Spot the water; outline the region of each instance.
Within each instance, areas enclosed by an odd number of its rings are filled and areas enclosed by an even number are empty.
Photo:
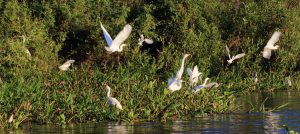
[[[106,122],[90,124],[75,124],[64,127],[45,125],[46,126],[32,125],[31,133],[106,133],[118,133],[122,134],[131,133],[223,133],[286,133],[286,129],[281,126],[286,125],[297,132],[300,132],[300,101],[299,103],[300,92],[279,92],[275,93],[254,93],[243,95],[237,99],[237,104],[241,106],[239,111],[235,111],[234,113],[210,116],[195,119],[187,121],[172,121],[161,123],[153,122],[149,122],[134,124],[130,124]],[[244,112],[246,111],[257,110],[263,107],[263,101],[265,109],[272,109],[284,104],[289,103],[287,106],[277,111],[267,112]]]

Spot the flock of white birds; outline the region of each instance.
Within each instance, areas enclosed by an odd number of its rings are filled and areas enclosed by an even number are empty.
[[[117,52],[121,52],[126,44],[122,44],[129,36],[132,30],[132,26],[128,24],[124,27],[113,40],[107,31],[101,23],[101,28],[103,32],[105,39],[107,43],[107,47],[106,45],[104,49],[110,53]],[[189,89],[194,93],[198,93],[201,89],[208,88],[218,87],[219,85],[218,83],[214,82],[208,83],[209,78],[205,78],[203,84],[199,85],[197,85],[200,76],[200,80],[202,80],[202,73],[198,71],[198,67],[194,65],[193,71],[191,68],[187,68],[187,72],[190,78],[189,79]],[[168,88],[170,91],[172,93],[181,89],[183,80],[181,80],[184,70],[184,64],[187,57],[189,57],[189,54],[185,54],[182,60],[181,66],[177,72],[175,77],[168,79]],[[278,42],[279,38],[281,34],[280,32],[274,32],[274,33],[264,48],[263,53],[263,57],[267,59],[270,59],[271,55],[271,51],[279,48],[279,46],[274,46],[276,42]],[[121,103],[115,98],[114,98],[110,96],[111,89],[107,84],[106,87],[108,101],[108,104],[117,108],[121,110],[123,110]],[[246,55],[245,53],[238,54],[234,56],[230,56],[230,51],[227,45],[226,46],[226,50],[228,54],[229,60],[227,60],[228,64],[230,64],[234,61]],[[140,37],[138,41],[138,45],[142,46],[144,42],[148,44],[153,44],[153,40],[149,39],[145,39],[143,35],[140,35]],[[65,71],[69,68],[71,64],[75,62],[75,60],[68,60],[68,61],[63,64],[64,65],[59,66],[59,69]],[[258,81],[257,76],[257,72],[255,75],[255,82],[257,82]]]

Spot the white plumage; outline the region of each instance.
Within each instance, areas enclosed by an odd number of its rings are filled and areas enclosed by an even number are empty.
[[[110,92],[111,88],[107,85],[106,84],[107,96],[108,100],[108,104],[117,108],[121,110],[123,110],[121,103],[115,98],[110,96]]]
[[[198,82],[199,77],[202,73],[198,71],[198,67],[196,66],[195,65],[193,70],[190,69],[192,68],[187,68],[188,75],[190,76],[189,80],[190,86],[194,86],[194,84]]]
[[[109,46],[105,46],[105,49],[109,52],[120,52],[122,51],[124,46],[126,46],[126,44],[122,44],[129,36],[132,30],[132,26],[128,24],[126,25],[125,26],[122,31],[119,32],[117,36],[116,36],[114,40],[112,40],[111,36],[109,34],[102,24],[101,22],[101,28],[103,31],[104,36],[106,41],[108,45]]]
[[[179,70],[177,72],[175,77],[173,78],[168,79],[168,88],[171,92],[171,93],[175,91],[180,90],[182,86],[182,82],[181,78],[184,70],[184,64],[185,60],[189,55],[190,54],[185,54],[182,60],[181,66]]]
[[[8,120],[8,123],[12,123],[14,119],[14,114],[11,114],[11,115]]]
[[[28,47],[27,49],[25,45],[26,39],[27,38],[23,35],[19,37],[22,37],[22,42],[24,46],[25,52],[29,55],[27,56],[31,57],[31,54],[29,50],[28,51]]]
[[[145,39],[143,35],[144,34],[141,34],[139,40],[138,39],[138,43],[141,47],[142,46],[144,41],[145,42],[148,44],[152,44],[155,42],[151,39],[146,39],[148,38]]]
[[[281,34],[281,32],[276,32],[278,31],[274,32],[272,36],[269,41],[268,41],[266,46],[264,48],[263,53],[263,57],[267,59],[270,59],[271,55],[271,51],[274,50],[278,49],[279,47],[278,45],[274,46],[277,41],[278,43],[279,39],[279,38]]]
[[[209,80],[209,78],[205,78],[204,83],[193,88],[195,89],[192,89],[192,92],[196,93],[199,92],[203,87],[204,89],[206,85],[208,80]]]
[[[245,56],[245,53],[243,53],[236,55],[232,57],[231,58],[230,51],[227,45],[226,44],[226,49],[229,57],[229,61],[228,59],[227,61],[230,65],[233,61],[242,57]]]
[[[63,64],[64,65],[59,66],[59,69],[63,71],[67,71],[71,65],[71,64],[75,62],[75,60],[69,60],[67,61]]]
[[[207,78],[203,81],[205,82],[201,85],[195,86],[193,90],[191,91],[194,93],[196,93],[200,91],[201,89],[206,88],[211,89],[209,88],[217,87],[221,84],[214,82],[212,82],[207,84],[207,80],[208,82],[209,78]]]

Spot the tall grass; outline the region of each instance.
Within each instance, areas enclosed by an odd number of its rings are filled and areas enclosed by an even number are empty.
[[[56,123],[61,124],[73,122],[80,122],[110,120],[119,121],[139,121],[144,120],[188,118],[201,115],[205,113],[222,113],[228,111],[232,106],[235,91],[254,90],[264,90],[299,89],[300,45],[299,2],[292,0],[272,0],[260,1],[248,0],[239,5],[233,2],[200,0],[172,1],[168,0],[158,1],[104,1],[85,0],[65,1],[55,0],[50,2],[46,1],[32,1],[13,0],[9,1],[0,1],[0,81],[1,86],[0,97],[0,126],[8,126],[7,120],[11,114],[15,114],[14,127],[18,127],[20,123],[28,121],[39,123]],[[200,71],[207,77],[222,84],[219,88],[204,91],[197,94],[190,93],[186,82],[180,91],[170,94],[167,88],[167,81],[169,77],[173,76],[179,67],[182,56],[186,53],[192,54],[187,60],[187,67],[198,65]],[[133,26],[133,32],[125,42],[130,45],[121,53],[109,54],[104,50],[105,43],[100,26],[101,21],[114,38],[127,22]],[[278,43],[281,47],[274,52],[270,60],[263,59],[261,52],[273,32],[278,30],[284,34]],[[105,96],[105,84],[111,85],[113,96],[121,101],[125,111],[119,111],[108,106]],[[226,63],[227,55],[225,49],[226,43],[234,54],[245,52],[246,56],[230,65]],[[154,45],[140,47],[136,44],[140,33],[155,40]],[[70,71],[62,72],[58,70],[58,66],[68,59],[75,59],[75,64]],[[288,87],[285,78],[290,76],[293,82],[293,87]],[[259,83],[254,83],[253,76],[256,71],[259,77]],[[28,56],[24,50],[24,45],[31,52],[32,57]],[[25,36],[26,40],[23,44],[21,36]],[[184,75],[186,81],[188,76]]]

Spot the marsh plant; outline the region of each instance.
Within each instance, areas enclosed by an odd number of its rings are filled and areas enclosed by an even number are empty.
[[[116,121],[142,121],[176,119],[200,116],[205,113],[223,113],[231,110],[235,92],[250,90],[271,90],[299,89],[300,52],[300,32],[299,2],[295,0],[266,0],[260,1],[248,0],[238,3],[232,1],[196,0],[175,1],[171,0],[151,1],[129,0],[125,1],[93,0],[54,0],[49,2],[45,0],[35,1],[14,0],[6,1],[0,0],[0,123],[0,127],[9,126],[17,127],[23,122],[32,122],[41,124],[50,123],[62,124],[74,122],[101,121],[105,120]],[[204,78],[208,77],[212,80],[223,84],[217,88],[202,91],[195,94],[190,92],[188,83],[183,81],[181,89],[171,94],[168,88],[168,80],[180,66],[182,57],[186,53],[191,54],[185,66],[191,67],[197,65]],[[126,40],[127,47],[121,52],[109,54],[105,49],[107,45],[101,30],[101,21],[112,36],[116,34],[127,24],[132,25],[132,32]],[[277,44],[281,47],[273,53],[269,60],[262,58],[262,52],[264,47],[274,31],[279,31],[283,34]],[[108,106],[105,87],[108,83],[113,90],[111,94],[122,103],[123,111]],[[235,54],[246,53],[246,55],[231,64],[227,64],[228,56],[224,45],[230,47],[230,52]],[[139,46],[138,41],[141,34],[152,39],[154,44]],[[71,58],[76,61],[67,71],[61,71],[58,67]],[[293,85],[288,87],[285,79],[287,76],[293,80]],[[255,83],[252,76],[256,71],[260,81]],[[181,80],[188,81],[189,77],[185,71]],[[11,123],[7,122],[13,113],[14,119]]]

